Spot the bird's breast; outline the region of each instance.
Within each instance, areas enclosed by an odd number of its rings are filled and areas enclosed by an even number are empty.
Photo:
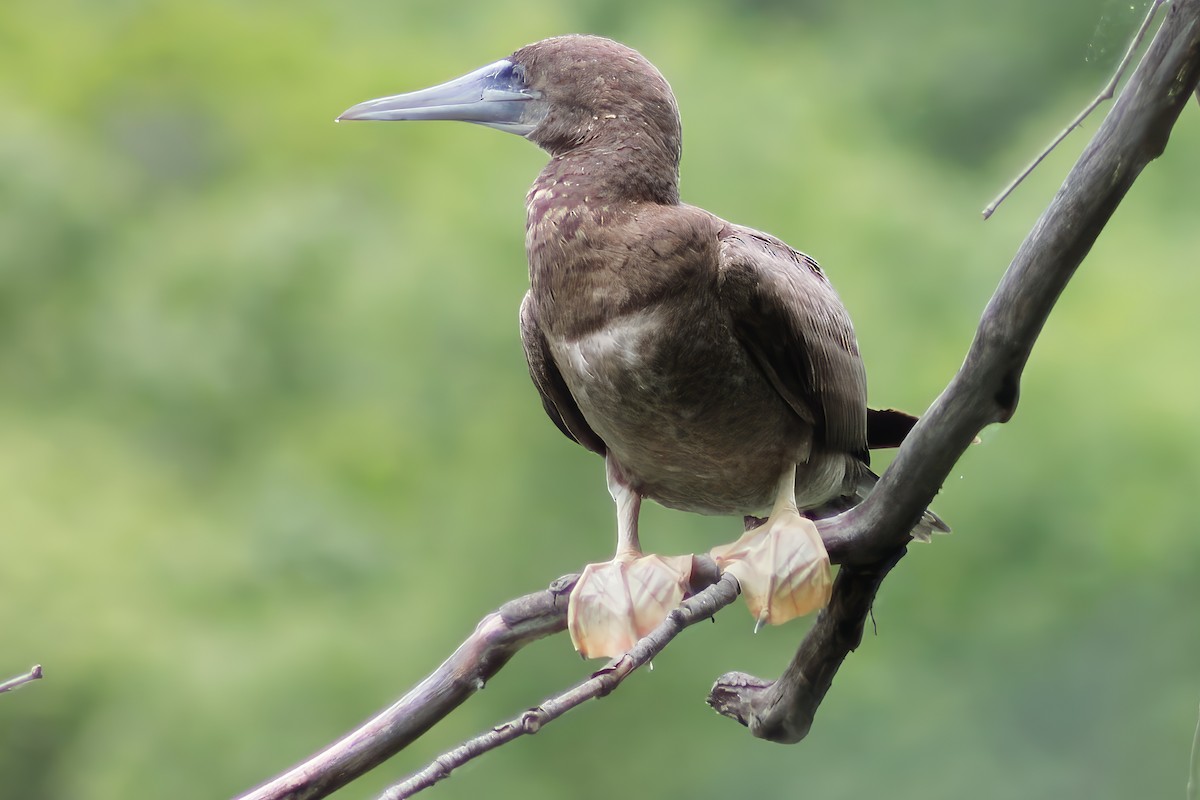
[[[806,460],[811,443],[811,430],[787,406],[738,344],[718,314],[701,312],[702,305],[662,303],[619,316],[581,336],[550,341],[554,359],[585,418],[603,440],[637,490],[667,506],[705,513],[747,513],[770,505],[781,471],[789,464]]]

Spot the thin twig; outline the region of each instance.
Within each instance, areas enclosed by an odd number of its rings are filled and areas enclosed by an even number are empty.
[[[1132,61],[1159,8],[1167,0],[1152,0],[1150,9],[1109,82],[1104,88],[1076,117],[1066,128],[1062,130],[1044,150],[1010,182],[1006,188],[981,212],[985,220],[991,217],[997,208],[1038,165],[1076,128],[1102,103],[1112,98],[1124,72]]]
[[[16,689],[23,685],[39,679],[43,678],[43,670],[41,665],[34,665],[30,671],[22,675],[10,679],[0,683],[0,693],[11,691]]]
[[[1198,719],[1197,727],[1195,733],[1191,751],[1189,771],[1189,778],[1187,786],[1187,800],[1197,800],[1200,795],[1200,719]]]
[[[522,736],[534,734],[547,724],[588,700],[605,696],[615,689],[632,672],[647,663],[660,652],[680,633],[692,624],[709,618],[736,599],[739,589],[736,578],[725,574],[718,582],[687,600],[670,614],[657,628],[641,640],[626,654],[616,658],[603,668],[584,681],[486,733],[480,735],[441,755],[426,768],[390,788],[381,796],[379,800],[404,800],[448,777],[453,770],[490,751]]]

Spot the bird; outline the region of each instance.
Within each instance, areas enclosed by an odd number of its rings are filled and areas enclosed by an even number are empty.
[[[867,496],[878,477],[869,469],[869,446],[897,446],[916,419],[897,410],[868,410],[865,372],[849,314],[817,261],[769,234],[733,223],[680,200],[681,120],[674,92],[662,74],[638,51],[602,36],[572,34],[543,39],[454,80],[426,89],[369,100],[347,109],[337,120],[453,120],[479,124],[527,138],[550,156],[526,195],[526,251],[531,285],[520,306],[520,330],[529,371],[548,417],[567,438],[604,458],[607,486],[617,511],[617,547],[612,561],[588,564],[568,598],[568,626],[575,648],[585,657],[618,657],[662,621],[685,596],[692,558],[643,553],[637,523],[643,499],[691,513],[744,516],[746,527],[738,540],[710,551],[720,568],[736,577],[758,625],[781,623],[825,606],[832,586],[830,561],[812,519],[846,509]],[[915,539],[949,528],[927,510],[912,532]]]

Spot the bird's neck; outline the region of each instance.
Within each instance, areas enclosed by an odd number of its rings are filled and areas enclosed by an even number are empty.
[[[677,170],[674,162],[652,148],[638,148],[633,145],[596,143],[581,146],[554,157],[541,172],[527,193],[527,246],[551,245],[556,252],[570,251],[580,244],[574,240],[581,229],[589,232],[588,240],[594,243],[630,220],[639,209],[648,206],[677,206],[679,202]]]
[[[534,186],[534,190],[557,188],[559,192],[582,191],[585,196],[611,206],[627,203],[654,203],[664,205],[679,204],[678,175],[678,152],[648,131],[633,131],[621,136],[608,136],[584,143],[554,157],[543,170]]]
[[[679,286],[693,284],[711,271],[712,255],[704,245],[717,241],[711,229],[718,222],[712,216],[679,203],[673,168],[666,184],[654,192],[645,191],[649,183],[641,182],[641,192],[630,192],[625,189],[631,177],[629,159],[610,161],[608,152],[581,150],[555,158],[536,180],[527,197],[526,247],[532,291],[543,327],[554,336],[574,338],[674,294]],[[613,163],[612,171],[602,168]]]

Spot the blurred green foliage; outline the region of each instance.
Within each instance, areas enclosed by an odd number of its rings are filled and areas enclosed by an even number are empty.
[[[473,7],[416,0],[393,3],[8,0],[0,17],[0,678],[44,662],[47,680],[0,699],[0,798],[228,797],[279,772],[387,704],[437,664],[489,608],[610,553],[614,525],[598,459],[566,441],[543,416],[523,364],[515,313],[525,286],[522,197],[544,157],[520,140],[468,125],[332,125],[333,116],[356,101],[439,82],[555,32],[600,32],[639,47],[666,73],[679,95],[685,124],[684,197],[721,215],[774,232],[821,259],[855,318],[875,403],[920,410],[946,385],[1003,268],[1097,122],[1091,120],[984,226],[978,209],[1105,81],[1141,17],[1143,2],[884,3],[585,0],[572,6],[503,0]],[[1200,482],[1198,203],[1200,112],[1187,109],[1164,156],[1144,174],[1061,301],[1027,369],[1019,414],[964,457],[936,506],[957,533],[913,552],[885,586],[876,608],[877,631],[845,665],[808,741],[790,749],[758,742],[702,704],[711,679],[730,668],[777,674],[803,631],[802,623],[754,635],[740,608],[687,635],[617,694],[456,774],[431,797],[1126,797],[1182,794],[1200,679],[1200,540],[1190,501]],[[465,708],[344,796],[362,797],[588,672],[562,637],[533,646]],[[700,551],[737,534],[737,522],[647,509],[643,532],[661,552]]]

